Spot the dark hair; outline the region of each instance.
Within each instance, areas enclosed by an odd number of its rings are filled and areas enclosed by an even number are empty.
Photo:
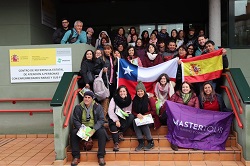
[[[126,86],[125,85],[121,85],[117,88],[116,92],[118,95],[121,88],[127,89],[126,90],[128,94],[129,92]]]
[[[187,52],[188,50],[187,46],[185,44],[181,44],[183,45],[179,46],[178,51],[181,47],[182,48]]]
[[[61,21],[66,20],[69,22],[69,20],[65,17],[64,16],[61,20]]]
[[[129,49],[133,48],[134,50],[134,56],[133,54],[134,58],[137,58],[138,56],[136,53],[136,51],[135,46],[129,45],[126,50],[126,55],[127,59],[129,56],[129,52],[128,54]]]
[[[167,83],[170,82],[170,78],[166,73],[162,73],[157,79],[157,82],[161,82],[160,81],[163,76],[165,76]]]
[[[134,29],[135,30],[135,34],[138,34],[136,33],[136,29],[133,25],[131,28],[130,26],[129,33],[130,35],[131,33],[131,29]]]
[[[185,85],[185,83],[189,85],[190,89],[191,89],[190,92],[194,93],[194,89],[192,84],[186,81],[182,82],[182,83],[180,87],[181,89],[180,90],[182,93],[182,87],[184,83]]]
[[[94,51],[90,50],[86,50],[86,51],[84,54],[82,61],[87,60],[86,54],[88,54],[86,53],[90,51],[91,53],[92,51],[92,62],[96,61],[95,60],[95,56]]]
[[[150,42],[147,46],[146,50],[148,53],[149,47],[149,46],[153,46],[155,50],[154,53],[157,54],[158,54],[158,49],[156,45],[151,43]]]
[[[119,30],[122,29],[123,31],[122,37],[123,36],[125,36],[125,29],[123,27],[119,27],[117,31],[117,34],[119,34]]]
[[[199,37],[204,37],[206,39],[207,38],[206,35],[198,35],[197,37],[197,41]]]
[[[210,40],[209,40],[205,42],[205,45],[210,44],[212,44],[214,46],[215,45],[214,41]]]
[[[205,93],[204,92],[204,86],[208,84],[211,86],[212,90],[212,91],[209,98],[210,101],[214,101],[214,99],[216,95],[214,88],[211,81],[208,81],[204,82],[204,83],[200,91],[200,94],[202,102],[205,102],[207,98]]]

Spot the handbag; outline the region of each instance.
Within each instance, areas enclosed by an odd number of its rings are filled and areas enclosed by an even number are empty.
[[[93,141],[91,137],[87,140],[89,141],[82,140],[84,141],[83,145],[83,149],[86,151],[90,151],[93,147]]]
[[[87,71],[87,77],[90,83],[93,83],[94,81],[94,77],[91,71]]]

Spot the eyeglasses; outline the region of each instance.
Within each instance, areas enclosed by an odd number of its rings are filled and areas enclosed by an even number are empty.
[[[67,22],[61,22],[64,23],[69,23]]]
[[[192,48],[187,48],[190,50],[195,50]]]

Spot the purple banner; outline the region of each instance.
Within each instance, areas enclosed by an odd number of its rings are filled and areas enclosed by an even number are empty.
[[[167,122],[168,130],[167,138],[169,142],[183,148],[192,148],[204,150],[225,150],[225,144],[228,137],[230,133],[231,125],[234,116],[232,112],[222,112],[203,110],[170,101],[166,101],[167,106],[167,110],[166,110],[168,118]]]

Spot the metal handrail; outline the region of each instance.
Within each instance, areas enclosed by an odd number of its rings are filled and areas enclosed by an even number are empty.
[[[29,112],[30,115],[33,115],[33,112],[53,112],[53,109],[51,108],[44,109],[40,109],[34,108],[36,109],[0,109],[0,113],[22,113]],[[17,101],[21,102],[25,102],[40,101],[50,101],[53,99],[51,98],[2,98],[1,97],[0,102],[12,102],[12,104],[16,104]]]
[[[80,90],[81,92],[81,89],[80,89],[78,89],[74,91],[73,95],[70,105],[67,116],[66,115],[65,121],[63,126],[64,128],[68,126],[70,117],[71,117],[71,115],[73,108],[74,102],[71,102],[74,101]]]
[[[232,107],[232,109],[234,113],[235,117],[239,127],[243,129],[243,125],[240,119],[237,111],[235,106],[230,92],[227,86],[221,86],[221,88],[225,89],[226,92],[229,99],[230,103]]]
[[[17,101],[23,102],[28,101],[50,101],[53,99],[51,98],[0,98],[0,102],[12,102],[14,105],[16,102]]]
[[[63,109],[63,115],[66,116],[69,105],[71,102],[71,100],[70,100],[72,97],[73,93],[73,89],[74,89],[76,84],[79,78],[80,80],[81,76],[78,76],[74,78],[72,85],[70,88],[69,94],[67,99],[65,103],[65,105]]]
[[[236,94],[236,93],[231,80],[228,74],[224,73],[221,74],[224,76],[225,76],[229,84],[230,88],[231,89],[236,102],[239,109],[240,114],[244,113],[243,112],[242,105],[241,107],[240,100]]]
[[[33,112],[37,112],[35,113],[40,112],[53,112],[53,109],[51,108],[47,109],[8,109],[0,110],[0,113],[13,113],[11,112],[20,113],[27,113],[27,112],[31,115],[33,115]]]

